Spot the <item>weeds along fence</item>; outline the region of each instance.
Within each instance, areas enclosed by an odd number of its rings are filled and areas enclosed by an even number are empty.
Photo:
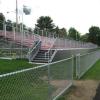
[[[66,59],[51,63],[44,65],[39,66],[37,67],[26,69],[19,71],[14,72],[6,74],[0,75],[0,100],[55,100],[65,91],[72,85],[73,75],[73,57]]]
[[[76,75],[79,79],[80,78],[93,66],[96,62],[97,61],[100,59],[100,50],[95,50],[97,51],[93,51],[93,52],[82,55],[78,54],[76,57]]]

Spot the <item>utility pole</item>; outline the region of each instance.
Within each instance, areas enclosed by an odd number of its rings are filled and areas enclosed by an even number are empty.
[[[16,31],[18,31],[18,1],[16,0]]]

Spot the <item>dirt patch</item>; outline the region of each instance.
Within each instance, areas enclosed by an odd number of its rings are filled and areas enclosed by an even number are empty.
[[[52,80],[51,79],[50,84],[55,87],[55,91],[53,91],[52,96],[56,96],[67,87],[68,84],[69,86],[70,82],[71,81],[65,80]]]
[[[50,84],[54,86],[59,88],[60,87],[64,87],[70,82],[67,80],[51,80]]]
[[[98,87],[99,81],[89,80],[84,80],[82,81],[74,81],[74,85],[75,85],[73,89],[71,91],[67,96],[66,100],[93,100],[94,96],[95,96],[97,87]]]

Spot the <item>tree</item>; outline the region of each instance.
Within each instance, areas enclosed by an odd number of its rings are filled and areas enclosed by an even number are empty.
[[[56,34],[59,34],[59,28],[58,25],[55,29]]]
[[[22,27],[23,25],[23,30],[27,30],[27,28],[25,24],[19,23],[17,29],[18,27],[17,31],[20,32],[22,32]],[[12,24],[15,28],[15,32],[16,30],[16,22],[14,22]]]
[[[67,30],[65,28],[61,28],[61,30],[58,26],[54,29],[54,33],[55,31],[58,36],[59,34],[59,37],[67,37]]]
[[[34,32],[36,34],[38,34],[39,30],[37,27],[35,27]]]
[[[65,28],[61,28],[63,29],[60,29],[60,35],[63,37],[67,37],[67,30]]]
[[[32,28],[28,27],[30,28],[27,28],[27,29],[30,35],[31,34],[32,34],[33,31]]]
[[[82,35],[80,39],[81,41],[88,42],[88,33],[87,33],[83,35]]]
[[[68,36],[69,37],[73,39],[78,40],[80,39],[80,35],[78,31],[74,28],[71,27],[68,32],[69,33]]]
[[[100,28],[96,26],[93,26],[89,28],[88,39],[88,41],[93,43],[96,44],[100,45]]]
[[[3,25],[5,21],[5,17],[4,17],[3,13],[0,13],[0,30],[3,30]]]
[[[12,21],[11,20],[7,20],[6,25],[6,30],[8,31],[12,31],[13,29]]]
[[[36,26],[41,30],[52,30],[53,29],[55,25],[53,23],[53,19],[52,21],[51,17],[47,16],[41,16],[37,21],[37,22]]]

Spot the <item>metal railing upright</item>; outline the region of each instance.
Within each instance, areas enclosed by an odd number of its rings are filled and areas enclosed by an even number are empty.
[[[41,41],[40,40],[38,41],[33,42],[35,43],[31,49],[30,47],[28,54],[27,53],[28,57],[30,63],[31,62],[37,54],[39,51],[41,47]]]
[[[53,51],[53,47],[57,38],[55,38],[55,39],[51,46],[45,54],[45,58],[48,58],[48,62],[50,62],[54,59],[53,58],[57,51],[57,49],[54,49]]]

